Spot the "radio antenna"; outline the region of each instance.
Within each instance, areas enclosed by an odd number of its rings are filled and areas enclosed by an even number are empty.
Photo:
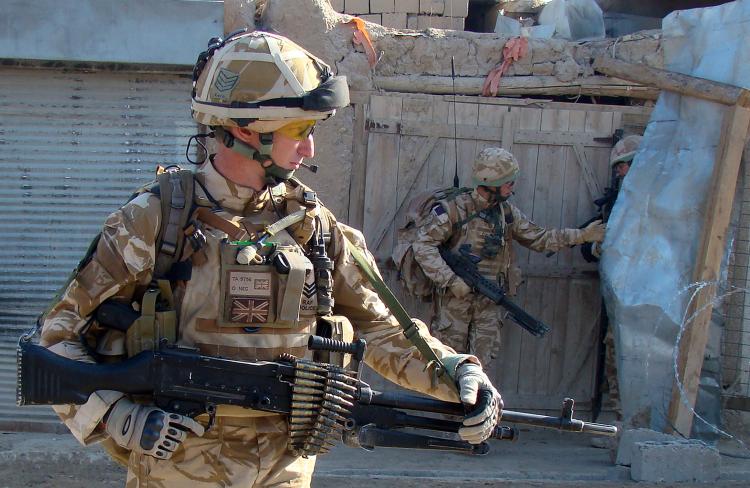
[[[455,86],[455,75],[454,56],[451,56],[451,74],[453,97],[453,111],[454,133],[455,164],[455,170],[453,182],[453,186],[459,189],[458,164],[458,152],[457,145],[458,141],[457,134],[456,109],[456,98],[457,98]]]

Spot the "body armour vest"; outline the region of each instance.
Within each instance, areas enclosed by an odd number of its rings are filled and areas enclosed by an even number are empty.
[[[507,203],[502,203],[499,208],[490,210],[486,209],[480,211],[474,197],[476,191],[460,195],[450,204],[455,205],[458,215],[464,223],[449,242],[451,251],[458,253],[462,245],[468,244],[471,254],[481,259],[477,264],[477,269],[484,278],[503,284],[507,283],[508,270],[512,261],[512,235],[507,217],[510,213],[510,209]]]
[[[244,360],[275,360],[284,352],[300,357],[307,356],[307,341],[315,326],[317,302],[315,278],[312,265],[300,244],[285,229],[268,238],[260,249],[256,258],[249,264],[242,264],[237,255],[245,243],[236,241],[220,230],[205,224],[205,262],[193,267],[192,278],[184,284],[183,292],[178,297],[179,343],[197,348],[204,354]],[[266,202],[244,217],[224,211],[214,213],[220,217],[235,224],[251,235],[280,220],[266,192]],[[285,184],[273,188],[274,203],[279,207],[285,207],[285,193],[290,190]]]

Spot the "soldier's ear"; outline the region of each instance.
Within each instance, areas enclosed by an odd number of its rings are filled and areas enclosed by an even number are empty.
[[[228,129],[234,136],[234,137],[243,142],[253,145],[257,145],[259,142],[259,136],[258,132],[246,128],[234,127],[229,127]]]

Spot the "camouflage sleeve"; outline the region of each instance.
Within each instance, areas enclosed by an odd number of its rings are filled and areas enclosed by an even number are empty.
[[[537,252],[551,251],[555,252],[567,247],[583,243],[582,234],[583,231],[579,229],[546,229],[539,226],[529,219],[516,207],[509,204],[512,211],[513,221],[511,225],[512,237],[522,245]]]
[[[445,208],[441,204],[433,207],[427,220],[419,229],[416,241],[412,245],[415,259],[419,264],[427,277],[439,287],[446,287],[455,274],[440,255],[438,247],[452,237],[453,225]]]
[[[91,257],[69,283],[44,320],[40,343],[57,354],[79,361],[95,362],[80,339],[91,339],[92,331],[87,329],[88,317],[100,303],[110,297],[132,295],[133,284],[149,280],[155,259],[155,242],[159,226],[160,210],[159,199],[149,194],[145,194],[136,198],[108,217],[104,224],[100,239]],[[101,440],[104,434],[96,429],[100,421],[111,405],[121,397],[121,393],[110,391],[98,391],[91,395],[87,403],[81,406],[65,405],[54,406],[55,410],[74,436],[84,445]]]
[[[358,337],[365,339],[368,345],[365,362],[379,374],[403,387],[447,401],[458,402],[458,396],[451,388],[441,382],[434,380],[424,358],[414,345],[405,337],[396,319],[379,297],[374,288],[361,271],[348,248],[353,245],[364,251],[370,265],[379,273],[373,257],[367,250],[363,234],[343,224],[332,222],[332,239],[334,266],[334,313],[346,316],[351,322]],[[457,354],[454,350],[446,346],[430,335],[426,325],[416,320],[421,334],[440,358]]]

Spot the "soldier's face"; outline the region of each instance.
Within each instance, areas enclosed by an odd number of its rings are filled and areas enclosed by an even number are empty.
[[[617,177],[622,178],[626,176],[628,172],[630,167],[630,163],[626,162],[619,162],[621,163],[616,164],[614,168],[615,174]]]
[[[271,154],[272,158],[276,165],[288,170],[294,170],[298,169],[305,158],[312,158],[314,155],[314,142],[313,135],[309,134],[301,140],[290,137],[278,131],[273,134],[273,145]]]
[[[500,186],[500,196],[505,199],[509,198],[513,193],[513,189],[515,184],[515,181],[510,181]]]

